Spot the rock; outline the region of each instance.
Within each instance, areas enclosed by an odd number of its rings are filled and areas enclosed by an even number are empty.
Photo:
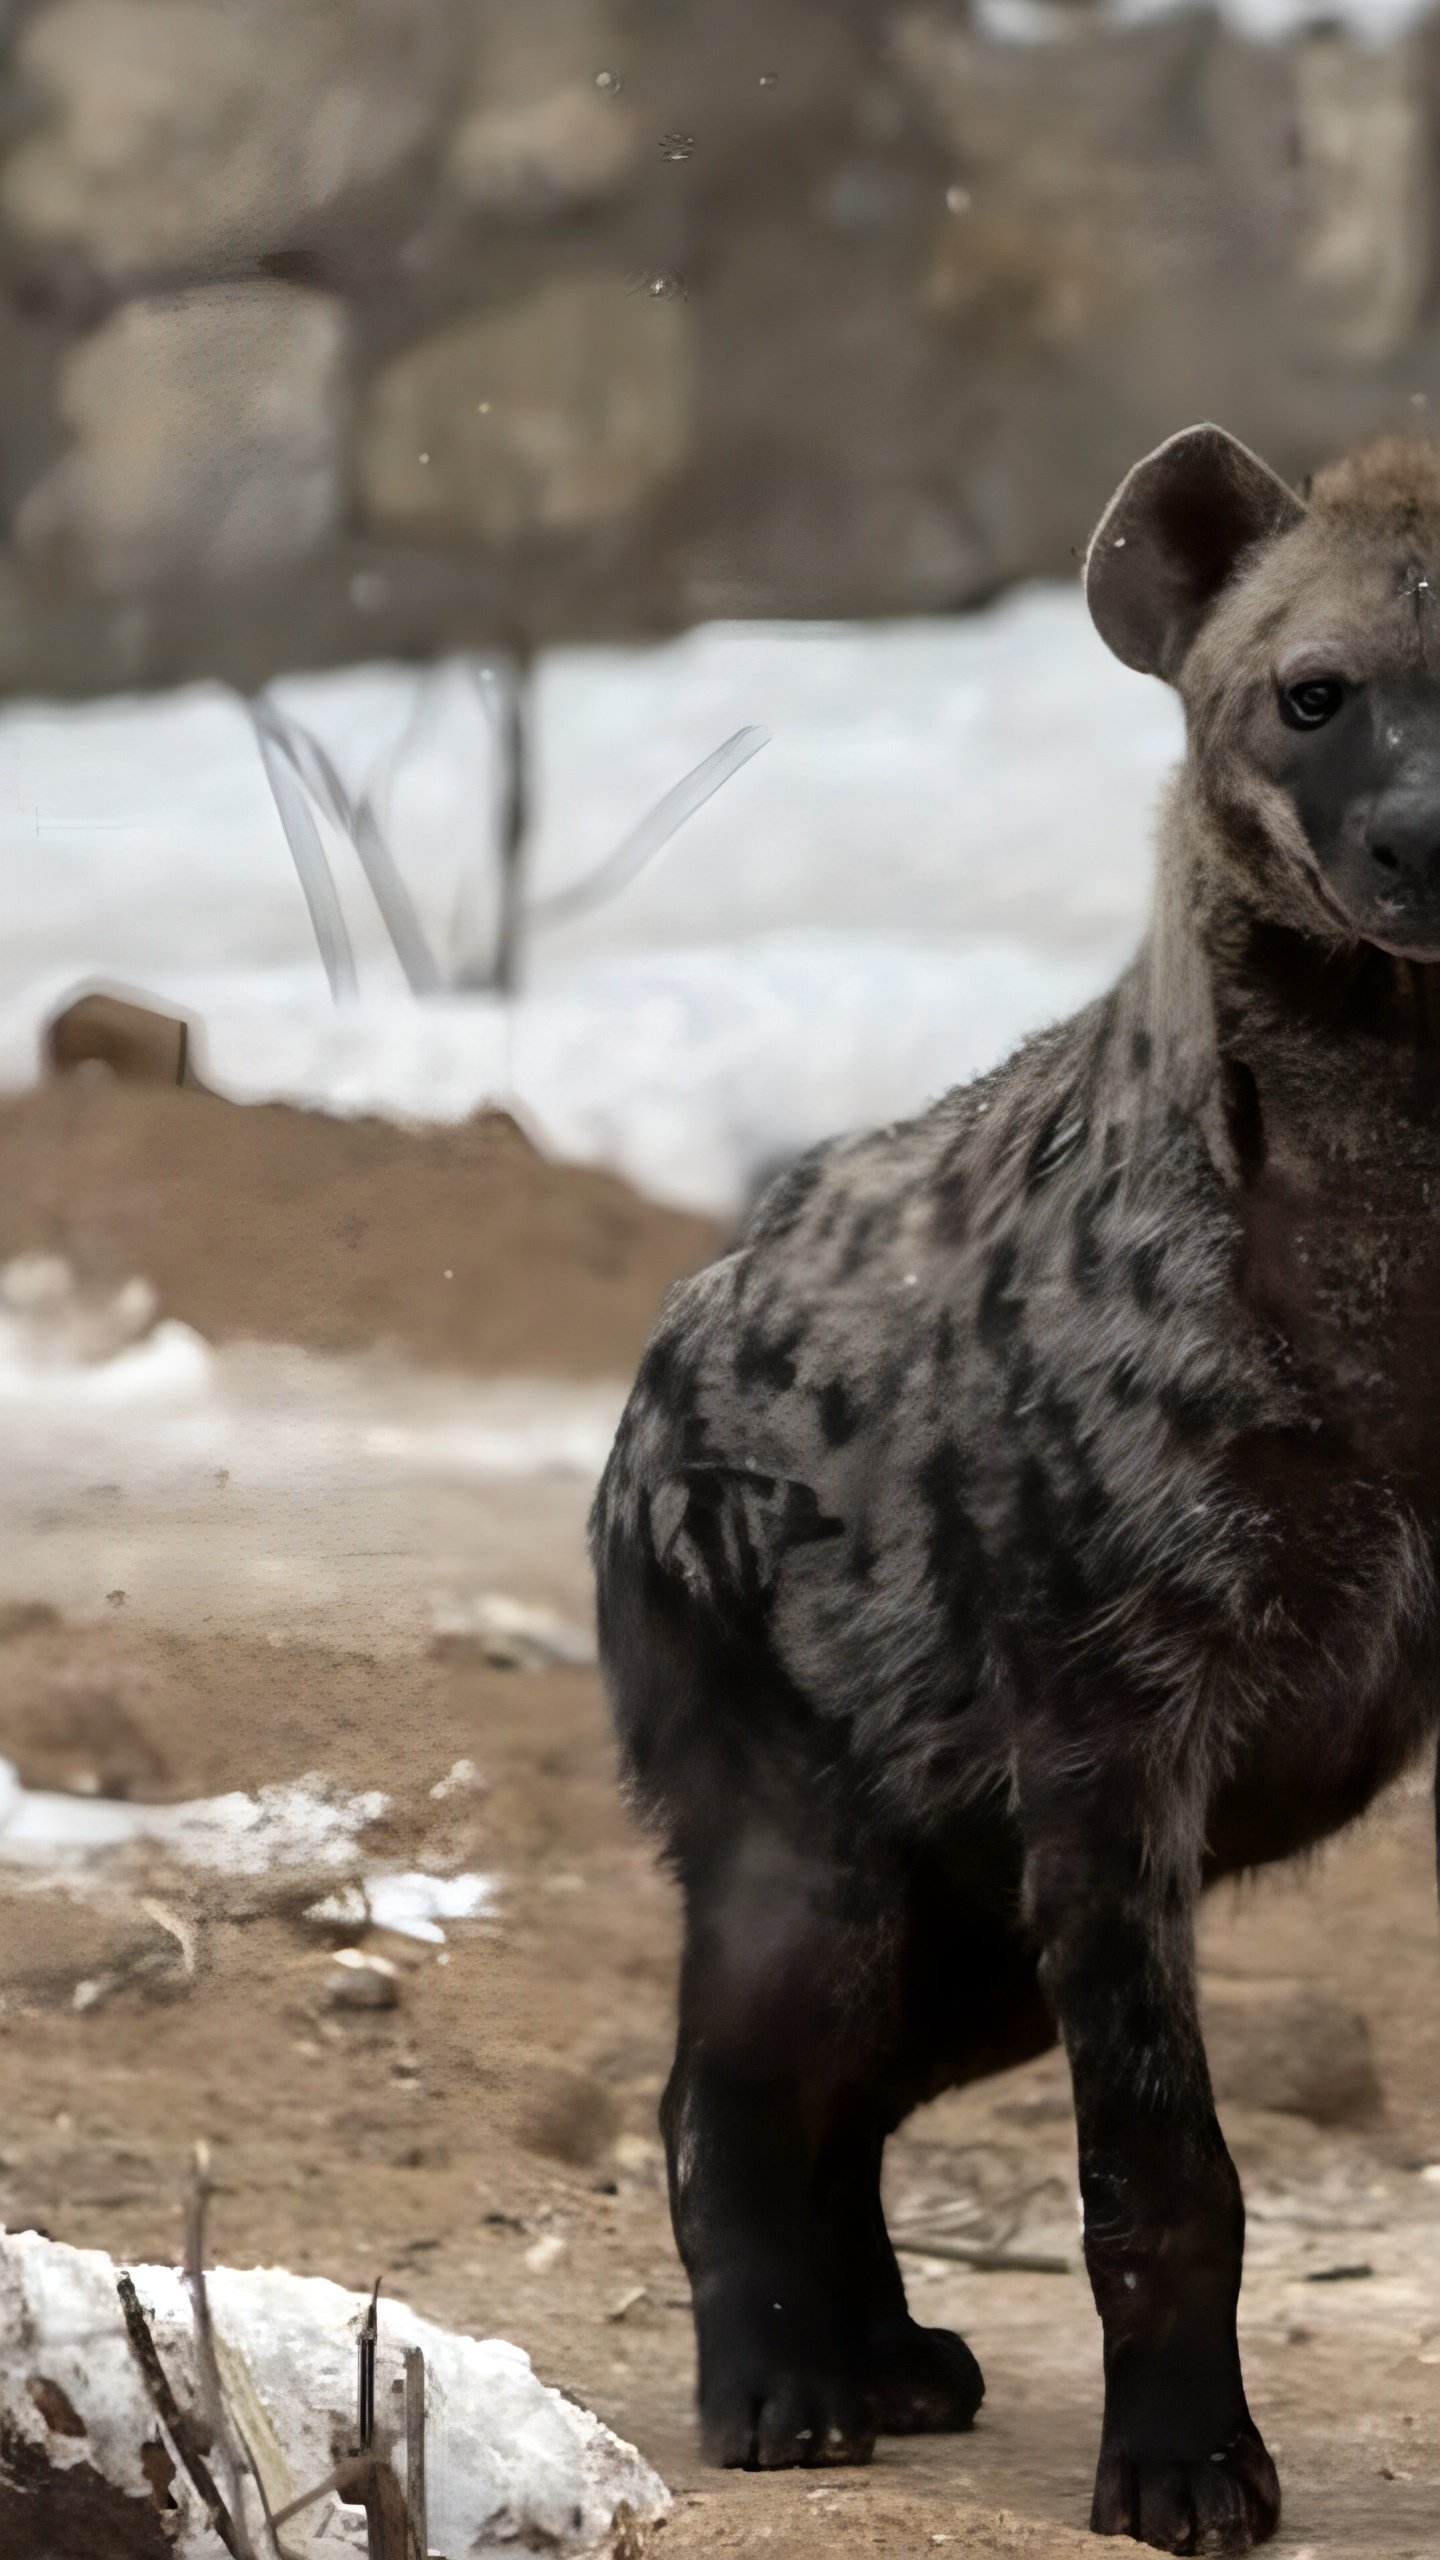
[[[456,194],[471,203],[516,216],[534,216],[605,196],[621,185],[637,161],[641,130],[634,109],[610,86],[601,85],[616,48],[608,11],[591,0],[540,0],[518,10],[511,0],[491,0],[479,12],[472,92],[451,143],[445,169]]]
[[[1375,2066],[1368,2023],[1358,2011],[1311,1987],[1228,1982],[1207,1987],[1204,2024],[1213,2083],[1219,2101],[1299,2116],[1321,2126],[1373,2124],[1383,2111],[1383,2097]]]
[[[376,379],[363,428],[359,469],[365,509],[375,526],[398,533],[471,536],[498,543],[538,534],[579,532],[624,515],[674,471],[689,450],[695,394],[692,324],[684,299],[653,300],[617,275],[556,280],[519,305],[455,325],[403,353]]]
[[[61,1078],[93,1070],[109,1074],[118,1082],[207,1090],[195,1068],[197,1045],[194,1028],[185,1017],[127,1001],[100,990],[86,990],[49,1017],[42,1035],[42,1052],[46,1074]]]
[[[427,138],[441,102],[447,56],[445,11],[398,0],[239,0],[56,0],[33,15],[20,38],[18,66],[51,109],[49,120],[14,152],[4,178],[3,201],[11,222],[34,243],[77,251],[110,279],[198,275],[288,245],[337,200],[384,179]]]
[[[329,1960],[329,1977],[326,1984],[326,2002],[331,2009],[354,2012],[377,2012],[395,2009],[400,2002],[400,1984],[396,1966],[386,1958],[351,1946],[337,1950]]]
[[[532,2090],[520,2124],[520,2138],[529,2148],[578,2169],[592,2167],[613,2143],[618,2128],[618,2110],[612,2093],[598,2080],[583,2071],[542,2066],[534,2073]]]
[[[342,445],[347,403],[347,322],[337,300],[285,284],[264,282],[196,289],[179,297],[129,302],[72,351],[62,371],[61,406],[73,446],[22,502],[15,525],[18,544],[100,589],[125,590],[188,573],[220,578],[289,561],[314,551],[336,527],[342,500]]]

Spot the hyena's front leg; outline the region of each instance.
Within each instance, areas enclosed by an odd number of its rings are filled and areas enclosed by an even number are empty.
[[[1091,2521],[1096,2533],[1129,2535],[1166,2551],[1244,2553],[1274,2532],[1280,2511],[1277,2476],[1245,2402],[1236,2331],[1245,2216],[1238,2179],[1215,2116],[1196,2006],[1193,1935],[1198,1859],[1178,1805],[1147,1800],[1147,1790],[1112,1771],[1096,1786],[1044,1780],[1023,1788],[1029,1913],[1041,1946],[1041,1977],[1064,2036],[1075,2094],[1086,2263],[1104,2330],[1105,2416]]]

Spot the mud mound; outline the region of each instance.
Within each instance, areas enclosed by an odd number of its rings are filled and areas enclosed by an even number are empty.
[[[82,1282],[112,1286],[139,1272],[155,1286],[164,1314],[185,1320],[213,1342],[254,1337],[349,1353],[382,1343],[431,1366],[586,1377],[623,1374],[635,1361],[667,1284],[715,1249],[709,1222],[651,1205],[607,1173],[547,1162],[506,1114],[486,1113],[458,1127],[414,1132],[374,1119],[343,1120],[283,1105],[237,1106],[209,1093],[66,1081],[0,1103],[0,1260],[36,1249],[66,1255]]]

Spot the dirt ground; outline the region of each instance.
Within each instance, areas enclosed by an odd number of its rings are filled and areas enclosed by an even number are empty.
[[[713,1251],[716,1230],[705,1220],[653,1205],[605,1171],[547,1163],[508,1115],[488,1112],[455,1127],[414,1131],[372,1118],[341,1119],[280,1104],[242,1109],[214,1095],[116,1084],[100,1071],[0,1100],[0,1260],[35,1251],[64,1255],[83,1283],[114,1288],[138,1271],[157,1289],[163,1309],[217,1343],[256,1337],[336,1353],[390,1348],[421,1364],[479,1374],[538,1370],[561,1377],[616,1376],[632,1365],[665,1285]]]
[[[367,1566],[336,1590],[323,1636],[178,1606],[72,1613],[26,1604],[26,1523],[9,1523],[0,1626],[0,1745],[30,1783],[176,1799],[324,1771],[392,1799],[373,1846],[386,1862],[495,1872],[501,1892],[494,1919],[453,1926],[441,1951],[385,1939],[401,1981],[395,2008],[364,2014],[331,2006],[333,1955],[292,1891],[146,1872],[119,1902],[0,1885],[0,2220],[128,2257],[174,2257],[190,2144],[204,2135],[216,2155],[215,2252],[389,2288],[438,2319],[521,2342],[541,2371],[642,2447],[677,2493],[660,2552],[899,2560],[935,2548],[985,2559],[1080,2552],[1099,2414],[1099,2344],[1077,2248],[1072,2132],[1062,2068],[1054,2057],[930,2108],[892,2146],[890,2202],[917,2311],[965,2330],[988,2373],[988,2399],[971,2436],[884,2444],[868,2471],[755,2477],[706,2472],[692,2440],[689,2312],[668,2232],[655,2114],[669,2053],[677,1921],[672,1892],[617,1800],[603,1706],[593,1670],[499,1670],[465,1637],[435,1641],[417,1621],[373,1638],[350,1603]],[[1286,2482],[1281,2553],[1417,2560],[1440,2549],[1440,2014],[1430,1807],[1414,1786],[1304,1870],[1225,1892],[1205,1915],[1204,1960],[1224,2118],[1250,2196],[1250,2257],[1242,2314],[1250,2395]],[[93,1118],[93,1097],[40,1097],[21,1118],[33,1162],[25,1208],[1,1185],[0,1253],[114,1233],[139,1150],[160,1182],[168,1140],[199,1123]],[[208,1150],[225,1174],[212,1187],[195,1152],[165,1214],[186,1219],[186,1246],[125,1226],[115,1265],[159,1275],[167,1312],[202,1313],[201,1265],[244,1230],[234,1170],[249,1130]],[[662,1282],[701,1246],[698,1229],[635,1206],[624,1213],[639,1237],[581,1373],[631,1360]],[[1311,2039],[1309,2116],[1254,2103],[1283,2080],[1277,2021],[1293,2015]],[[582,1589],[577,1509],[533,1547],[534,1588],[554,1594],[558,1537],[569,1590]],[[989,2233],[1002,2255],[1059,2261],[1056,2272],[977,2268],[944,2253],[944,2233]],[[575,1346],[533,1289],[529,1359],[565,1372]],[[392,1274],[367,1321],[407,1339],[404,1280]],[[116,1524],[77,1498],[100,1589]],[[375,1513],[374,1542],[408,1537],[403,1489]],[[14,1105],[0,1119],[0,1171],[17,1160]],[[478,1583],[491,1530],[478,1497],[473,1514]],[[119,1134],[110,1202],[100,1129]],[[223,1515],[216,1515],[214,1577],[229,1571]]]

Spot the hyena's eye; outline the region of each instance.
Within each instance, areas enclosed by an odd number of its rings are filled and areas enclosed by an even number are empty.
[[[1339,678],[1309,678],[1283,689],[1279,699],[1280,714],[1286,724],[1296,729],[1316,729],[1333,718],[1345,699],[1346,686]]]

